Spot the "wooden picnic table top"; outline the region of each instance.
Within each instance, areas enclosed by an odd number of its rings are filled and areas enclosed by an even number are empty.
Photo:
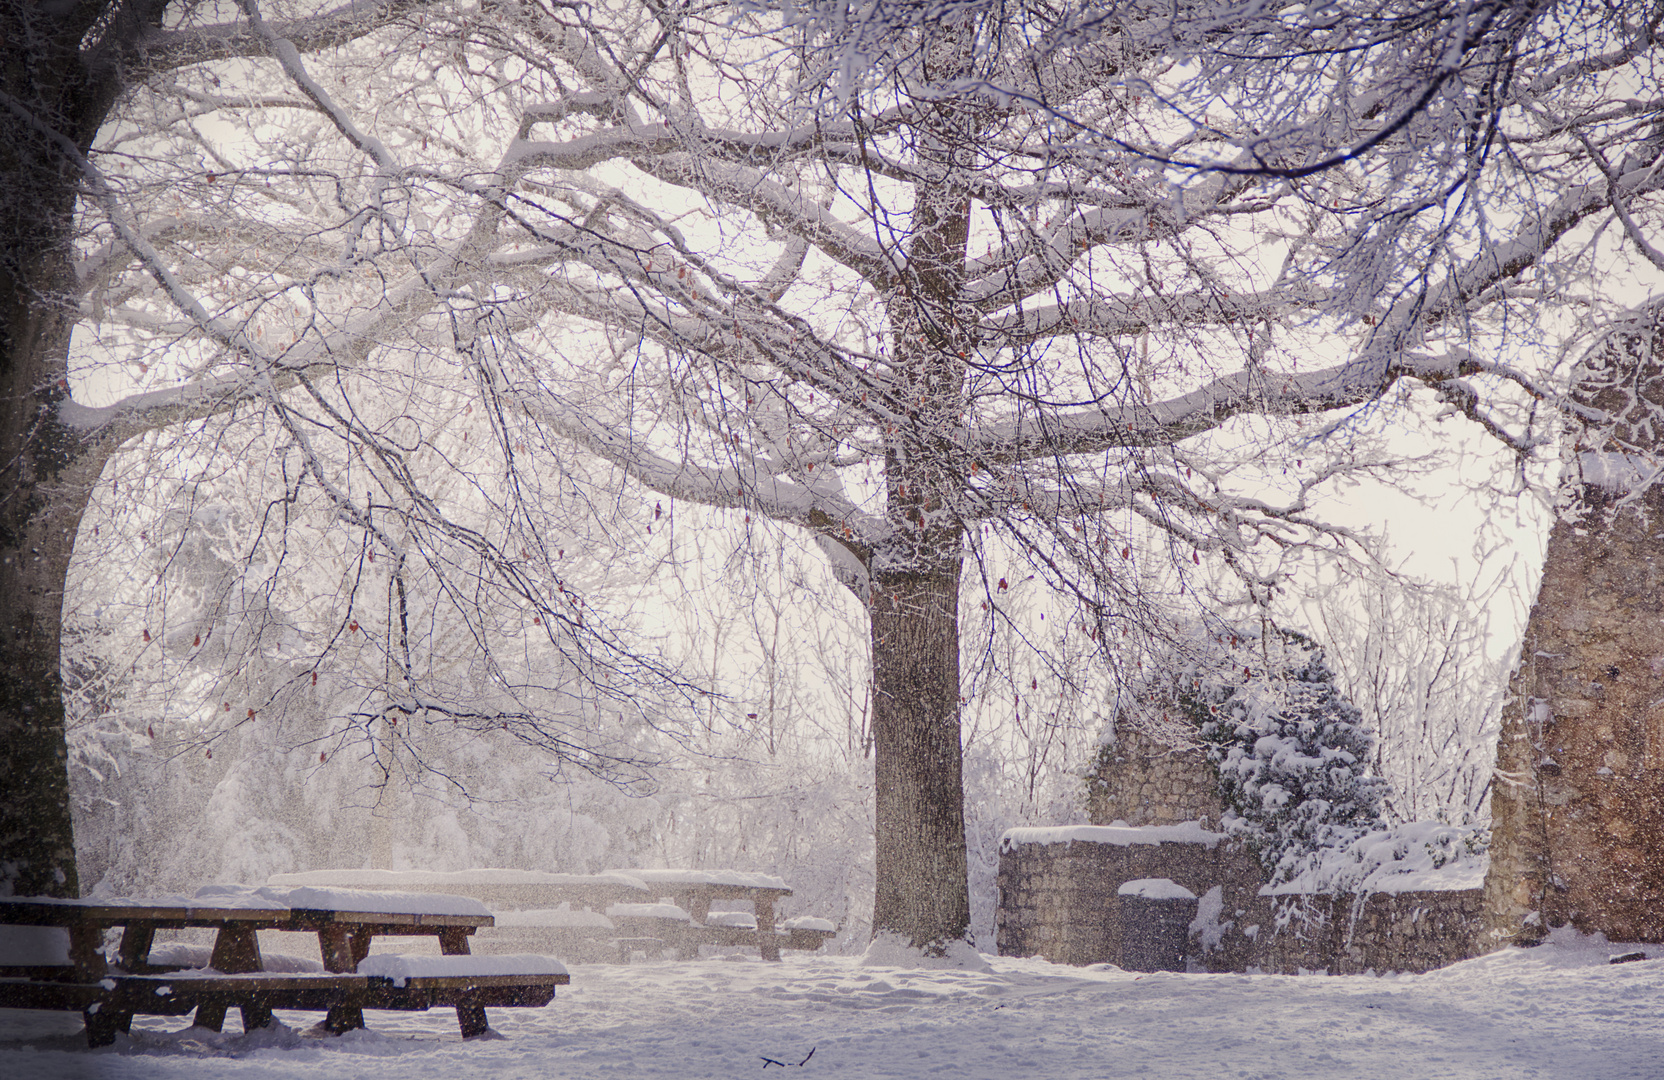
[[[718,899],[767,898],[776,899],[793,894],[791,888],[781,879],[765,874],[735,871],[693,871],[674,869],[627,869],[613,872],[641,880],[651,891],[672,894],[703,894]]]
[[[262,904],[253,898],[230,906],[207,899],[178,897],[129,899],[10,897],[0,899],[0,924],[61,927],[66,928],[91,926],[114,927],[142,923],[158,929],[223,927],[234,925],[249,929],[313,931],[333,926],[367,929],[382,928],[379,933],[417,932],[464,927],[490,927],[495,921],[487,911],[463,912],[380,910],[286,905],[273,900]],[[392,905],[373,905],[385,909]]]

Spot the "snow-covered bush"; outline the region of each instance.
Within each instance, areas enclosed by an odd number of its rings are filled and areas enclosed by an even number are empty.
[[[1319,646],[1312,639],[1286,629],[1264,634],[1217,632],[1179,672],[1175,689],[1178,708],[1196,728],[1219,777],[1227,829],[1245,837],[1277,880],[1288,878],[1304,854],[1350,841],[1359,831],[1378,825],[1384,782],[1366,774],[1372,743],[1357,709],[1341,692]]]
[[[1282,894],[1349,893],[1362,896],[1374,893],[1481,888],[1487,871],[1489,830],[1475,825],[1453,825],[1438,821],[1415,821],[1360,832],[1339,846],[1329,846],[1307,853],[1292,866],[1293,873],[1273,890]]]

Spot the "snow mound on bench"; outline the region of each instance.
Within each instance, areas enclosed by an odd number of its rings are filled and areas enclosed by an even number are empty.
[[[404,987],[409,978],[504,976],[533,976],[566,975],[568,970],[560,960],[551,957],[528,954],[444,956],[381,954],[367,957],[357,965],[358,975],[387,977],[393,980],[395,986]]]
[[[800,916],[785,920],[781,925],[785,930],[798,930],[832,932],[836,932],[836,926],[832,921],[821,918],[806,916]]]

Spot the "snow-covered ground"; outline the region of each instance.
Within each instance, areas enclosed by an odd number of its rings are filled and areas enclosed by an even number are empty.
[[[1134,974],[1107,967],[1075,969],[1033,960],[988,958],[991,971],[930,971],[863,966],[858,958],[793,954],[781,965],[746,958],[573,967],[573,981],[547,1009],[493,1009],[494,1037],[463,1043],[452,1012],[369,1014],[370,1030],[332,1039],[305,1031],[317,1014],[279,1014],[293,1026],[244,1037],[232,1012],[225,1035],[181,1029],[178,1019],[144,1018],[112,1048],[87,1051],[75,1016],[0,1011],[0,1077],[15,1080],[258,1078],[320,1080],[407,1077],[452,1080],[543,1080],[768,1077],[780,1061],[781,1076],[900,1077],[1007,1080],[1019,1077],[1300,1078],[1584,1078],[1608,1080],[1664,1077],[1664,949],[1653,948],[1654,960],[1610,965],[1616,945],[1563,933],[1539,949],[1507,951],[1420,976],[1355,977]]]

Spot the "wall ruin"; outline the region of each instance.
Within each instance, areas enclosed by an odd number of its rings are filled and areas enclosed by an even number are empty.
[[[1149,828],[1077,827],[1011,830],[1002,841],[998,880],[997,942],[1000,955],[1037,956],[1074,966],[1108,962],[1124,967],[1120,885],[1141,878],[1167,878],[1200,897],[1199,913],[1190,928],[1189,967],[1192,971],[1343,974],[1392,971],[1422,972],[1479,954],[1483,922],[1482,889],[1356,894],[1275,894],[1261,891],[1267,880],[1257,860],[1225,837],[1192,824]]]

